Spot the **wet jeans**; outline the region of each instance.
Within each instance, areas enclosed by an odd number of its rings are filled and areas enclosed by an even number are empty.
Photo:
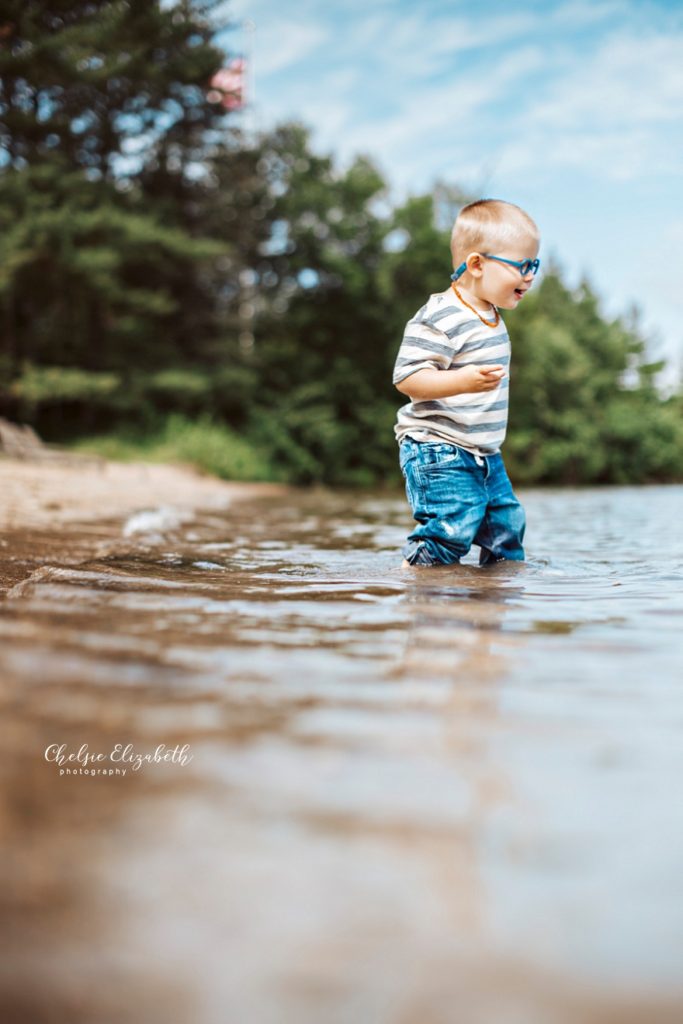
[[[468,552],[472,544],[480,546],[480,566],[504,559],[524,560],[524,550],[522,544],[525,527],[525,513],[513,491],[500,453],[478,458],[464,449],[447,443],[418,442],[406,437],[400,444],[400,464],[406,483],[406,491],[417,525],[408,538],[402,554],[409,563],[429,565],[455,563]]]

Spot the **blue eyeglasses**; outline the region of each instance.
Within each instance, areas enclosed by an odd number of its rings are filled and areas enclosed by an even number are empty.
[[[521,276],[525,277],[531,272],[536,275],[540,266],[540,260],[537,258],[533,260],[528,259],[520,261],[516,261],[485,253],[480,254],[486,259],[490,259],[516,267],[519,271]],[[457,281],[467,269],[466,262],[463,262],[454,272],[451,276],[451,280]]]

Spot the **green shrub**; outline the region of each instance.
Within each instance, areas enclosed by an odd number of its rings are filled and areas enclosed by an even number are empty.
[[[191,420],[179,414],[172,414],[164,421],[158,430],[150,434],[127,432],[96,436],[76,442],[72,447],[77,450],[96,453],[108,458],[124,461],[139,460],[188,464],[224,479],[246,481],[284,480],[286,476],[273,465],[263,450],[223,425],[206,416]]]

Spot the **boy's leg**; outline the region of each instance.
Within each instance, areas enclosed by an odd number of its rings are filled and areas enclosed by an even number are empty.
[[[474,540],[487,507],[487,494],[484,485],[484,471],[469,454],[451,444],[407,441],[401,444],[401,466],[406,482],[406,491],[417,525],[408,537],[403,553],[409,565],[430,565],[455,563],[468,552]]]
[[[514,493],[503,462],[502,455],[498,454],[487,458],[487,467],[486,486],[488,494],[488,502],[485,514],[473,542],[481,547],[479,565],[485,565],[504,559],[522,561],[525,557],[523,544],[526,522],[524,510]]]

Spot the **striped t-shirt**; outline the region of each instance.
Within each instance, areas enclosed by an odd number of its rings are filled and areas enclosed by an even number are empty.
[[[482,365],[501,364],[509,372],[510,356],[510,341],[502,319],[495,328],[486,326],[469,310],[458,303],[451,288],[444,292],[431,295],[428,301],[407,324],[393,372],[393,383],[397,384],[418,370],[425,368],[441,370],[455,369],[469,364]],[[434,400],[414,400],[399,408],[395,432],[398,443],[407,436],[419,441],[445,441],[462,447],[477,455],[490,455],[498,451],[505,437],[508,417],[508,380],[506,375],[495,390],[458,395]]]

